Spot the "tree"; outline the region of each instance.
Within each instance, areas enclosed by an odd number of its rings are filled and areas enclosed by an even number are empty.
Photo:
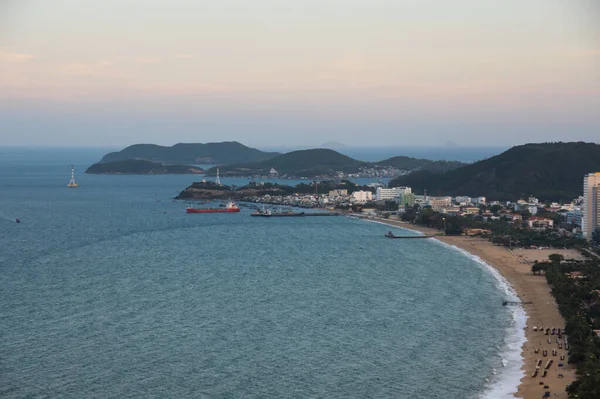
[[[559,264],[564,260],[564,256],[560,254],[550,254],[549,256],[549,260],[554,264]]]
[[[502,209],[502,206],[500,205],[492,205],[490,209],[491,212],[495,215],[497,215],[500,210]]]
[[[543,271],[545,272],[548,268],[548,265],[544,263],[537,263],[537,262],[533,264],[531,269],[533,274],[541,274],[542,270]]]

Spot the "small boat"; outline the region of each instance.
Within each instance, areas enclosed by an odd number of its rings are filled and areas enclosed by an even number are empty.
[[[16,223],[20,223],[20,219],[18,218],[16,218]]]
[[[229,213],[240,212],[240,208],[234,203],[229,201],[224,208],[196,208],[190,207],[186,208],[186,213]]]
[[[385,235],[385,237],[390,238],[397,238],[399,237],[395,235],[391,232],[393,231],[388,231]]]

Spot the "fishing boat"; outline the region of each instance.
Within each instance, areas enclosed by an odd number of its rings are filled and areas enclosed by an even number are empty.
[[[236,204],[231,201],[229,201],[224,208],[196,208],[190,207],[186,208],[186,213],[229,213],[240,212],[240,208]]]
[[[277,212],[270,212],[272,211],[267,209],[265,210],[257,210],[253,212],[252,212],[251,216],[258,217],[298,217],[305,216],[305,212],[295,212],[291,211]]]

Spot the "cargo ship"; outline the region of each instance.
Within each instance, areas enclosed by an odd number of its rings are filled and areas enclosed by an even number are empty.
[[[229,213],[240,212],[240,208],[232,202],[230,200],[224,208],[196,208],[190,207],[186,208],[186,212],[189,213]]]

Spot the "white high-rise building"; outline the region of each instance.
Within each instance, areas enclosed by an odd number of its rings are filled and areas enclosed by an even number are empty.
[[[584,176],[583,193],[583,206],[582,231],[585,239],[591,240],[593,232],[600,226],[600,172],[596,172]]]

